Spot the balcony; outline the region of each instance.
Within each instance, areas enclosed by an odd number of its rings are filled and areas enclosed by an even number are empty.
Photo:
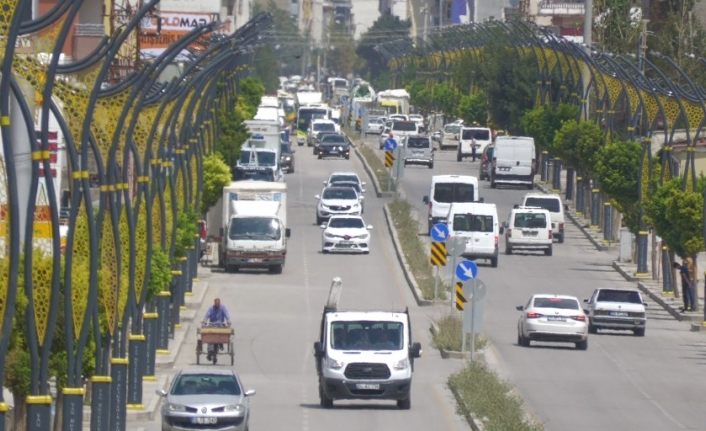
[[[543,0],[538,3],[538,15],[543,16],[583,16],[585,12],[585,3],[583,0],[579,1],[565,1]]]

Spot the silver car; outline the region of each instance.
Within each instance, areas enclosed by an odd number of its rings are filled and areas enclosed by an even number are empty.
[[[249,397],[255,394],[254,390],[244,390],[240,380],[233,370],[222,368],[194,368],[180,371],[174,378],[168,392],[164,390],[158,390],[157,394],[164,398],[161,411],[163,431],[177,431],[204,428],[222,431],[247,431],[250,413]]]

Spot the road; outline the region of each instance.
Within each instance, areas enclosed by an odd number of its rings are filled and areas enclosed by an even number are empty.
[[[495,365],[499,372],[517,388],[538,421],[544,424],[547,431],[578,430],[706,430],[706,411],[702,407],[701,395],[706,375],[706,338],[703,333],[689,332],[688,324],[674,321],[654,303],[649,303],[647,335],[642,339],[623,332],[602,332],[589,338],[589,349],[585,352],[574,350],[572,345],[545,343],[535,344],[530,348],[522,348],[516,344],[517,305],[524,304],[532,293],[543,292],[573,294],[581,299],[588,298],[595,287],[604,286],[634,287],[634,283],[628,283],[611,268],[615,256],[607,252],[597,252],[574,225],[567,223],[567,235],[565,244],[555,244],[554,255],[547,258],[540,253],[504,255],[503,241],[498,269],[480,264],[479,276],[488,287],[485,308],[485,331],[500,359]],[[437,151],[434,171],[425,167],[407,166],[401,184],[407,198],[421,214],[421,221],[425,221],[426,209],[421,196],[428,194],[431,176],[437,174],[464,174],[477,175],[478,162],[456,162],[453,151]],[[505,189],[491,189],[488,182],[482,182],[480,194],[487,202],[497,203],[500,220],[506,220],[512,205],[519,202],[527,190]],[[377,148],[377,136],[366,139],[373,148]]]

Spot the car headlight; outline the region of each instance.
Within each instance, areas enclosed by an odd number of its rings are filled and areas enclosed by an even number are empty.
[[[360,204],[358,203],[356,203],[352,205],[352,208],[359,208],[360,206]]]
[[[171,412],[184,412],[186,411],[186,407],[184,405],[173,403],[168,403],[167,406],[167,410]]]
[[[235,413],[236,416],[240,416],[244,414],[246,409],[244,408],[246,407],[241,404],[236,404],[232,405],[226,405],[224,408],[224,412],[230,412]]]
[[[362,234],[354,237],[354,238],[361,239],[368,239],[369,235],[370,234],[364,233],[366,234]]]
[[[345,364],[341,361],[332,358],[328,358],[327,362],[328,366],[328,368],[336,370],[343,368]]]
[[[393,368],[396,370],[404,370],[410,367],[409,359],[407,358],[403,358],[405,359],[400,360],[394,364]]]
[[[336,238],[336,235],[330,234],[332,233],[325,232],[324,235],[325,238],[328,238],[333,239],[331,238]]]

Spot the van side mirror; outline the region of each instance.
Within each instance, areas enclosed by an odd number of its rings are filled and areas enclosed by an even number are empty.
[[[322,342],[315,342],[314,345],[314,354],[315,358],[319,358],[323,357],[325,352],[321,343]]]
[[[422,200],[424,204],[429,204],[429,197],[428,195],[424,195]]]
[[[521,311],[525,310],[523,309],[525,308],[521,305],[517,305],[519,306],[516,306],[516,310]]]
[[[520,205],[518,204],[514,204],[513,207],[513,209],[518,209]]]
[[[422,350],[421,345],[418,341],[414,343],[413,342],[409,350],[409,356],[412,358],[420,358],[422,354]]]
[[[290,228],[286,228],[285,230],[285,234],[286,238],[289,238],[291,235],[291,230]]]

